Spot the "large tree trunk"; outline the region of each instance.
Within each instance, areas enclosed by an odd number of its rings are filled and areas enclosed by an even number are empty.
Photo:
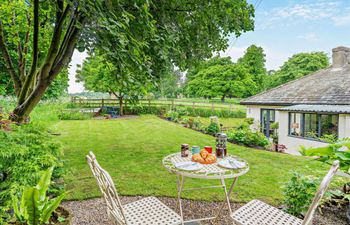
[[[123,116],[124,113],[122,112],[124,111],[123,106],[123,96],[120,96],[119,99],[119,108],[120,106],[119,115],[122,116]]]
[[[11,115],[10,114],[10,119],[15,122],[19,123],[29,122],[28,118],[30,113],[32,112],[35,107],[39,102],[44,94],[49,85],[47,82],[44,82],[40,81],[40,82],[35,89],[31,94],[22,104],[18,104]]]
[[[225,102],[225,96],[224,94],[221,98],[221,102]]]

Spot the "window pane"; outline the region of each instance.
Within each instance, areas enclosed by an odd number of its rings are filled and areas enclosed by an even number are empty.
[[[289,114],[290,116],[290,132],[289,130],[290,135],[299,136],[301,136],[301,114],[299,113],[291,113]]]
[[[304,136],[310,138],[318,138],[319,134],[318,133],[318,115],[316,114],[305,114],[304,119]]]
[[[324,137],[324,135],[332,135],[337,136],[338,132],[338,115],[321,115],[321,137]]]
[[[267,118],[267,110],[261,110],[261,115],[262,119],[261,124],[261,128],[263,133],[266,134]]]

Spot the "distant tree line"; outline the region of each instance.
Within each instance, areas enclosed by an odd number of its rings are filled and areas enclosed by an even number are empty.
[[[235,64],[230,57],[221,57],[217,56],[205,61],[203,61],[190,69],[187,74],[185,83],[182,89],[184,95],[191,97],[219,98],[223,101],[228,97],[245,98],[267,90],[288,82],[299,78],[329,66],[329,60],[325,52],[302,53],[296,54],[290,58],[276,71],[267,71],[265,66],[266,58],[263,48],[254,45],[250,45],[243,56],[239,58]]]

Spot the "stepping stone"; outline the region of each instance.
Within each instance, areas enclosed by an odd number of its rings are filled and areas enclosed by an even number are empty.
[[[199,222],[188,222],[183,224],[187,225],[201,225],[201,223]]]

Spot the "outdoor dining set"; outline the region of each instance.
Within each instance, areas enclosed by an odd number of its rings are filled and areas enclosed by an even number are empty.
[[[87,156],[88,163],[97,181],[106,203],[108,216],[111,221],[119,225],[165,225],[188,224],[196,224],[201,221],[211,221],[215,224],[220,224],[215,222],[222,213],[225,206],[227,205],[229,212],[229,216],[233,224],[242,225],[311,225],[313,216],[319,203],[327,188],[333,176],[339,168],[339,162],[335,161],[321,183],[317,192],[303,220],[288,214],[285,212],[258,200],[253,200],[235,211],[231,210],[230,197],[238,178],[244,175],[248,172],[251,165],[244,159],[228,154],[226,150],[225,137],[218,135],[216,145],[216,154],[209,145],[201,150],[197,146],[193,146],[191,152],[186,144],[181,145],[181,151],[165,156],[162,162],[165,169],[171,173],[177,176],[177,197],[179,214],[154,197],[147,197],[131,203],[123,205],[120,199],[111,177],[99,164],[96,159],[95,155],[91,152]],[[223,190],[225,200],[218,209],[215,209],[215,216],[188,220],[184,220],[182,200],[182,192],[195,191],[213,188],[218,188]],[[189,188],[185,188],[185,179],[215,180],[219,181],[218,185]],[[230,186],[226,186],[227,180],[230,180]]]

